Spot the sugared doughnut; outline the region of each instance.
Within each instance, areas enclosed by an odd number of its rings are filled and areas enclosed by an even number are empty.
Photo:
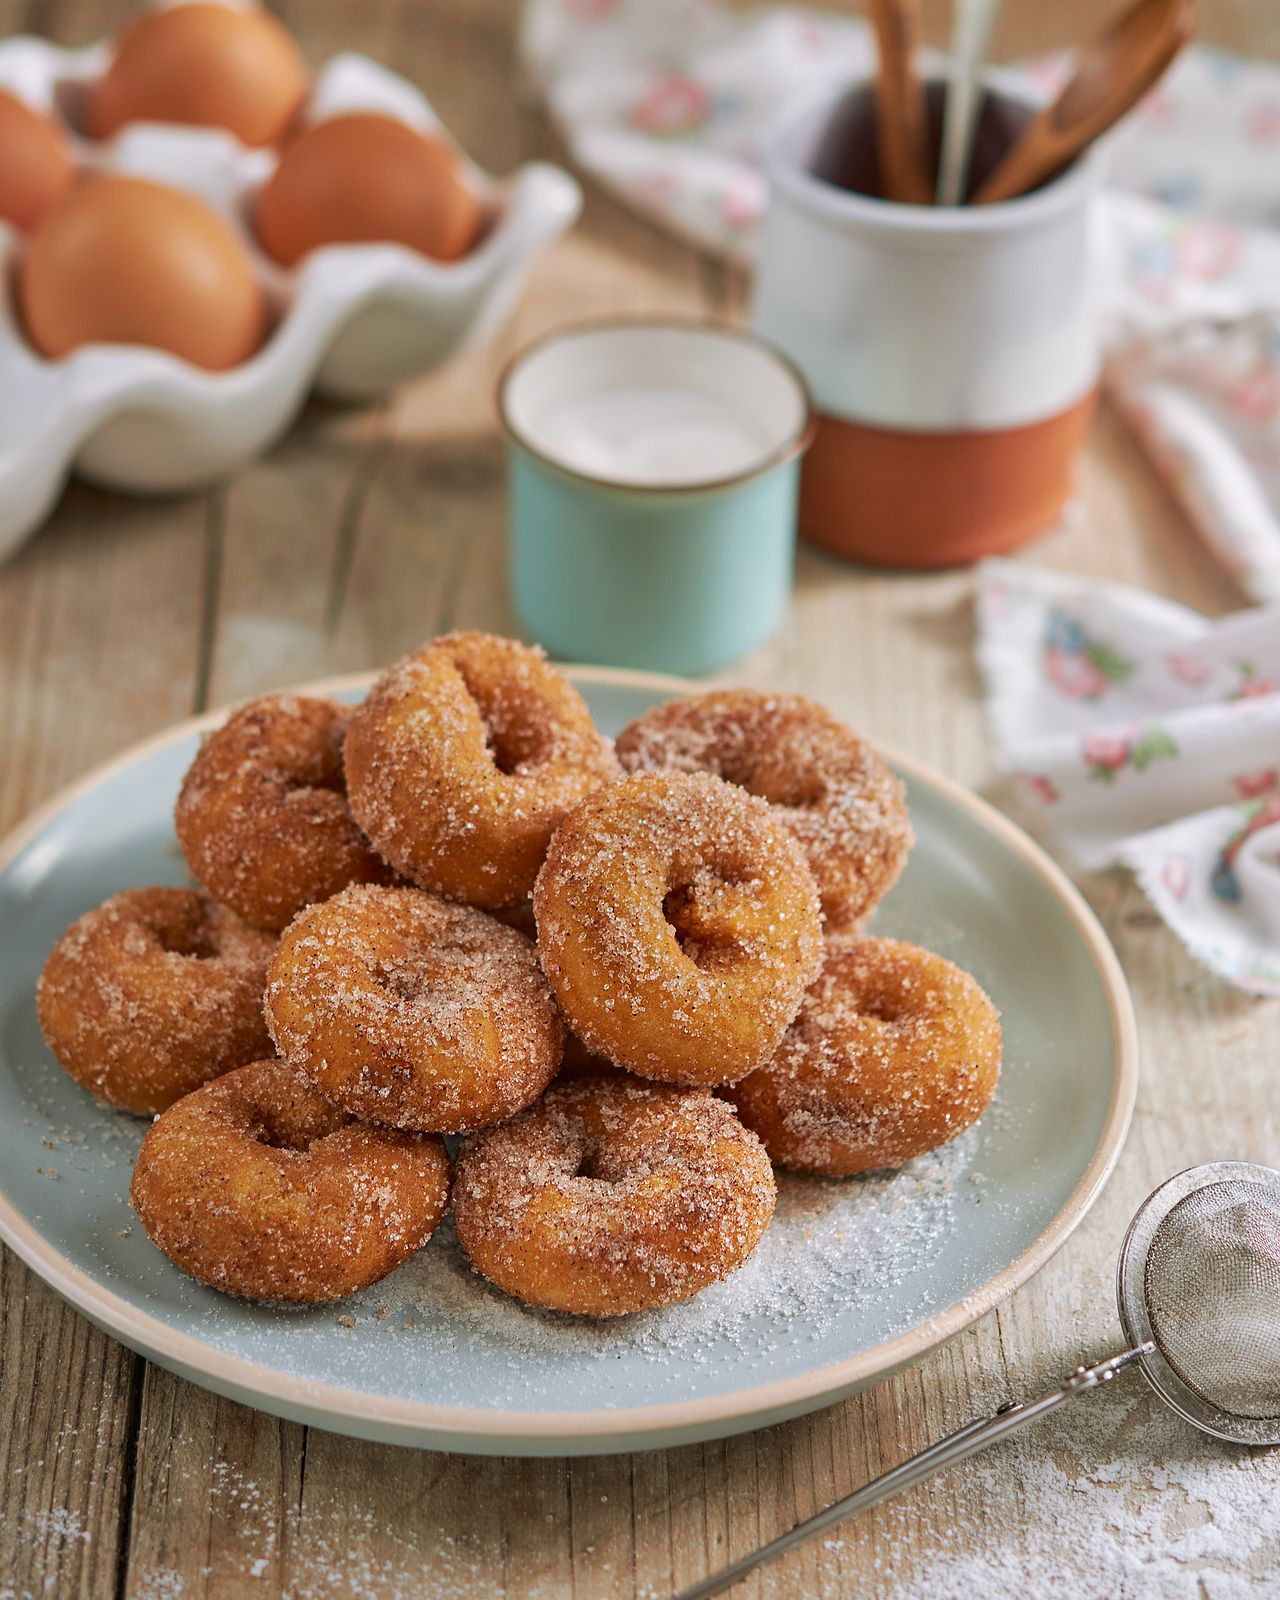
[[[534,907],[544,968],[572,1029],[589,1049],[648,1078],[699,1086],[732,1083],[771,1058],[821,963],[821,921],[816,886],[799,845],[764,802],[708,774],[653,773],[631,776],[589,798],[567,817],[555,834],[535,887]]]
[[[480,911],[410,889],[357,886],[301,913],[284,933],[270,968],[266,999],[269,1026],[279,1053],[335,1103],[370,1121],[407,1129],[456,1132],[484,1127],[516,1112],[536,1099],[555,1073],[562,1052],[563,1026],[531,940]]]
[[[895,939],[870,938],[831,944],[822,972],[772,1061],[736,1085],[731,1094],[744,1123],[758,1133],[775,1162],[789,1168],[837,1176],[898,1165],[953,1138],[975,1123],[992,1102],[1003,1050],[999,1016],[990,999],[971,976],[941,956]]]
[[[108,1103],[151,1116],[215,1076],[271,1052],[262,1006],[267,967],[276,942],[272,936],[250,927],[206,893],[181,888],[155,887],[121,892],[74,922],[48,957],[37,987],[37,1010],[43,1034],[56,1059],[74,1079]]]
[[[529,1304],[577,1314],[610,1316],[677,1303],[736,1270],[753,1252],[773,1213],[776,1191],[771,1165],[757,1138],[743,1127],[728,1104],[704,1092],[683,1091],[627,1080],[557,1083],[534,1108],[465,1142],[458,1163],[453,1208],[458,1237],[477,1269],[500,1288]]]
[[[571,684],[536,651],[513,641],[478,633],[459,633],[438,638],[379,678],[349,727],[345,758],[351,805],[355,816],[379,852],[413,883],[451,899],[495,910],[516,903],[530,890],[553,830],[569,808],[619,773],[609,744],[595,729],[584,701]]]
[[[901,783],[871,746],[821,706],[801,696],[742,690],[717,690],[657,706],[629,725],[617,739],[617,752],[625,770],[708,771],[768,801],[800,840],[819,886],[828,932],[848,930],[860,923],[899,877],[913,839]]]
[[[391,882],[395,875],[370,848],[351,814],[345,795],[343,744],[351,709],[332,702],[292,695],[274,695],[243,705],[204,741],[183,783],[175,811],[177,837],[192,873],[211,892],[249,922],[278,932],[304,906],[327,898],[354,882]]]
[[[450,1163],[439,1138],[362,1125],[331,1104],[282,1062],[271,1059],[240,1067],[181,1099],[155,1121],[142,1144],[132,1180],[131,1200],[152,1242],[184,1271],[209,1286],[248,1298],[307,1303],[330,1301],[366,1287],[401,1265],[427,1241],[446,1211]]]

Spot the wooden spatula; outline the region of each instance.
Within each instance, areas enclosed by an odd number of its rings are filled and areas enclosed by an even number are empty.
[[[1033,119],[1020,138],[977,189],[972,203],[983,204],[1006,200],[1030,191],[1062,169],[1119,119],[1155,84],[1195,29],[1195,0],[1136,0],[1103,33],[1080,49],[1072,76],[1053,103]]]

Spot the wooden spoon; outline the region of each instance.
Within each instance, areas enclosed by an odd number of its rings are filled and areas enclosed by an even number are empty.
[[[1054,102],[1038,115],[973,195],[974,204],[996,203],[1030,191],[1064,168],[1136,104],[1157,81],[1195,29],[1195,0],[1136,0],[1105,31],[1078,52],[1075,71]]]
[[[929,168],[927,111],[923,88],[915,67],[918,30],[915,0],[869,0],[869,10],[877,41],[879,64],[876,95],[877,133],[881,192],[884,199],[927,205],[934,197]]]

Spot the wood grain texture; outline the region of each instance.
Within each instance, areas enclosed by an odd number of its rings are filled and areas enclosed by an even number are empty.
[[[1082,882],[1124,959],[1138,1006],[1147,1072],[1132,1139],[1103,1201],[1057,1259],[1011,1302],[909,1372],[827,1411],[750,1437],[627,1457],[530,1462],[439,1456],[359,1443],[255,1414],[142,1363],[77,1317],[8,1254],[0,1260],[0,1595],[172,1600],[430,1596],[656,1597],[751,1548],[969,1416],[1101,1352],[1115,1331],[1109,1271],[1125,1220],[1154,1182],[1189,1162],[1220,1154],[1275,1160],[1274,1009],[1245,999],[1195,969],[1129,882],[1110,874]],[[453,624],[513,630],[504,574],[502,453],[494,431],[493,380],[508,354],[544,328],[593,313],[656,308],[740,315],[742,282],[591,191],[583,224],[540,263],[516,318],[493,346],[369,409],[312,405],[276,450],[217,493],[149,505],[73,485],[42,535],[0,572],[0,823],[3,827],[93,762],[197,708],[320,674],[374,666]],[[861,572],[804,552],[791,617],[779,637],[734,671],[740,681],[800,689],[1017,811],[1017,799],[992,772],[972,658],[972,576],[964,572],[906,577]],[[498,171],[557,147],[543,121],[513,94],[512,0],[293,0],[281,8],[314,62],[340,48],[361,47],[417,79],[477,158]],[[950,1474],[743,1585],[743,1597],[874,1595],[933,1571],[937,1550],[998,1564],[1046,1540],[1034,1488],[1044,1460],[1082,1470],[1068,1425],[1051,1422],[1008,1484],[992,1497],[964,1472]],[[1104,409],[1084,465],[1078,516],[1035,546],[1034,560],[1133,581],[1217,615],[1241,603],[1116,417]],[[996,44],[1003,55],[1064,44],[1110,8],[1103,0],[1009,0]],[[0,24],[83,44],[114,24],[127,8],[106,0],[0,0]],[[1225,43],[1280,55],[1280,12],[1258,0],[1205,0],[1205,32]],[[1118,1515],[1138,1480],[1096,1484],[1100,1516]],[[1192,1526],[1203,1509],[1173,1495],[1165,1528]],[[946,36],[946,5],[924,7],[930,36]],[[1133,1449],[1139,1458],[1151,1408],[1138,1402]],[[1280,1490],[1280,1461],[1261,1459],[1252,1470]],[[1260,1581],[1280,1581],[1280,1552]],[[921,1600],[942,1592],[921,1576]],[[1212,1571],[1201,1591],[1219,1600]]]

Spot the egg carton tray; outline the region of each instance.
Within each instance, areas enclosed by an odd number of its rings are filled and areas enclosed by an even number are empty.
[[[570,175],[549,163],[531,162],[501,181],[466,162],[490,220],[481,241],[463,258],[442,264],[396,244],[332,245],[314,251],[292,270],[275,263],[257,246],[250,223],[252,197],[276,165],[274,151],[247,148],[224,130],[139,123],[102,144],[79,137],[86,86],[106,67],[106,45],[68,52],[39,39],[20,37],[0,42],[0,84],[69,128],[80,169],[127,173],[172,185],[198,195],[230,222],[247,246],[272,310],[273,327],[261,349],[247,363],[223,372],[206,372],[169,353],[139,346],[87,345],[56,361],[44,360],[25,338],[15,310],[13,288],[21,235],[0,223],[5,293],[0,299],[0,560],[17,548],[44,520],[72,471],[106,486],[142,493],[184,492],[216,482],[267,448],[285,431],[312,390],[346,401],[370,398],[433,369],[460,348],[489,337],[513,307],[527,269],[536,253],[571,226],[581,208],[581,190]],[[331,59],[317,75],[304,117],[309,122],[356,109],[386,112],[425,132],[448,137],[427,100],[413,85],[364,56],[345,54]]]

